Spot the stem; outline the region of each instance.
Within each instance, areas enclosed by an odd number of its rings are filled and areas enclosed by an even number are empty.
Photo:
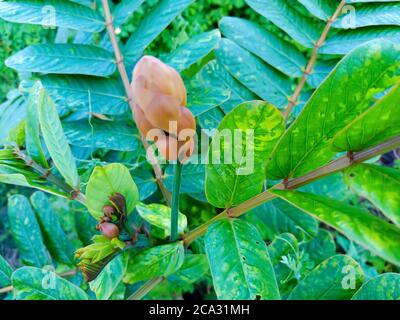
[[[140,300],[145,296],[155,287],[162,282],[165,278],[163,277],[156,277],[158,278],[154,278],[148,281],[141,287],[130,296],[126,299],[129,300]]]
[[[289,102],[283,114],[286,119],[289,116],[293,108],[297,103],[299,97],[303,89],[306,82],[307,76],[312,73],[315,64],[317,60],[318,52],[319,48],[325,43],[327,36],[332,26],[333,22],[337,19],[341,12],[341,11],[346,3],[346,0],[342,0],[339,4],[334,14],[328,21],[318,41],[315,43],[311,57],[304,71],[300,81],[293,95],[289,100]]]
[[[174,174],[174,180],[172,196],[171,219],[171,232],[170,239],[172,242],[177,240],[178,238],[178,225],[179,207],[180,193],[181,177],[182,169],[182,165],[178,159],[175,165]]]
[[[295,189],[337,172],[341,171],[353,165],[400,147],[400,135],[378,145],[359,152],[356,152],[351,155],[346,155],[335,160],[315,170],[300,177],[276,184],[272,189]],[[271,193],[268,190],[244,202],[236,207],[227,209],[209,221],[190,232],[184,236],[184,242],[185,246],[189,246],[193,241],[204,234],[207,230],[210,224],[221,219],[228,217],[234,218],[239,217],[250,210],[260,205],[272,200],[278,196]]]
[[[134,100],[131,89],[128,75],[123,61],[123,57],[121,53],[115,33],[113,23],[113,19],[109,5],[108,0],[102,0],[104,10],[106,17],[106,26],[110,39],[113,49],[116,60],[117,67],[125,90],[125,92],[128,98],[128,102],[133,114]],[[166,188],[162,180],[162,170],[160,166],[157,162],[153,153],[148,151],[147,154],[151,159],[149,159],[152,164],[153,169],[157,183],[163,195],[169,206],[171,206],[171,196],[169,192]],[[141,141],[146,151],[149,147],[149,146],[145,138],[141,134]]]
[[[71,196],[71,199],[78,201],[85,205],[86,199],[85,195],[78,190],[75,189],[70,186],[64,181],[60,179],[56,176],[48,169],[44,168],[37,163],[31,158],[23,152],[18,148],[14,148],[13,153],[19,158],[28,166],[32,168],[32,169],[40,174],[42,178],[55,185]]]

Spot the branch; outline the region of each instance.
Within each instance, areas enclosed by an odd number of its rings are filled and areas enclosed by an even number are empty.
[[[387,141],[362,151],[348,154],[333,161],[311,172],[300,177],[289,180],[286,182],[281,182],[271,188],[273,189],[295,189],[337,172],[341,171],[353,165],[400,147],[400,135]],[[236,207],[227,209],[207,222],[190,232],[184,236],[184,243],[186,247],[196,239],[204,234],[212,223],[224,218],[235,218],[240,216],[252,209],[257,207],[262,204],[272,200],[278,196],[271,193],[268,190],[244,202]]]
[[[18,148],[14,148],[13,153],[27,165],[40,174],[42,178],[55,185],[71,196],[71,200],[75,200],[80,202],[85,205],[86,201],[86,198],[84,194],[79,191],[81,190],[76,190],[70,186],[64,181],[53,174],[50,169],[44,168],[37,163],[31,158],[23,152]]]
[[[73,269],[59,274],[59,276],[64,277],[68,277],[73,276],[77,274],[79,270],[77,269]],[[0,294],[7,293],[13,290],[15,288],[11,285],[6,287],[0,288]]]
[[[165,278],[163,277],[157,277],[148,281],[141,287],[130,296],[129,296],[127,300],[140,300],[145,296],[154,288],[163,281],[164,281]]]
[[[284,118],[287,118],[290,114],[293,108],[297,103],[299,97],[303,89],[306,82],[307,76],[312,73],[315,64],[317,60],[318,52],[319,48],[324,44],[328,34],[334,21],[337,19],[346,3],[346,0],[342,0],[338,6],[334,14],[328,21],[318,41],[315,43],[311,57],[304,71],[300,81],[293,95],[289,100],[289,102],[284,112],[283,111]]]
[[[117,66],[126,94],[128,98],[128,102],[133,114],[134,100],[131,89],[128,75],[123,61],[123,57],[117,41],[113,24],[113,17],[112,17],[109,5],[108,0],[102,0],[102,2],[106,17],[106,27],[108,32],[115,56]],[[160,166],[157,162],[153,153],[151,152],[147,152],[148,156],[151,157],[150,161],[152,164],[153,169],[157,183],[163,195],[169,206],[171,206],[171,194],[166,188],[162,180],[162,170]],[[146,151],[150,147],[143,135],[141,135],[141,140],[144,147]]]

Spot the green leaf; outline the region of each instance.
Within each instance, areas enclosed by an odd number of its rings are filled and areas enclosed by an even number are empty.
[[[14,298],[18,300],[88,300],[87,294],[81,289],[72,283],[60,277],[50,268],[46,270],[33,267],[22,267],[15,271],[12,276],[12,282],[14,289]]]
[[[99,13],[92,9],[71,1],[53,0],[15,0],[11,1],[0,1],[0,18],[12,22],[31,24],[44,26],[49,28],[54,27],[59,27],[92,32],[99,32],[103,30],[105,26],[105,22],[103,17]]]
[[[193,0],[163,0],[157,4],[157,6],[149,13],[145,16],[136,28],[133,34],[129,38],[124,49],[124,56],[128,59],[132,59],[137,58],[141,55],[143,51],[181,12],[193,2]]]
[[[216,49],[215,53],[218,60],[228,71],[233,76],[249,89],[263,99],[279,107],[285,106],[291,93],[291,80],[273,68],[232,41],[227,39],[222,39],[220,42],[220,46]]]
[[[355,294],[352,298],[352,300],[400,300],[400,274],[396,273],[386,273],[378,276],[366,282]]]
[[[175,50],[164,59],[166,63],[177,70],[181,72],[187,69],[192,65],[206,56],[216,47],[221,37],[219,30],[214,30],[196,35],[191,38]]]
[[[222,103],[221,108],[224,112],[228,113],[229,112],[240,103],[248,101],[256,100],[257,98],[254,94],[241,84],[233,77],[229,74],[226,70],[217,60],[213,60],[205,65],[202,70],[199,74],[200,80],[204,87],[218,88],[222,88],[226,89],[230,91],[230,99]]]
[[[39,96],[38,108],[39,114],[39,121],[43,137],[48,151],[56,167],[69,185],[74,188],[79,188],[79,178],[75,161],[62,128],[61,121],[60,121],[56,107],[51,99],[45,91],[40,91]]]
[[[16,90],[14,91],[10,91],[6,101],[0,105],[0,128],[1,126],[0,135],[0,145],[10,142],[9,139],[9,133],[14,129],[25,119],[26,113],[26,102],[23,96]]]
[[[41,44],[29,46],[13,55],[4,62],[7,66],[21,72],[57,73],[66,74],[75,74],[101,76],[108,76],[114,73],[116,66],[112,53],[101,48],[90,45],[74,44]]]
[[[393,225],[361,209],[355,208],[344,203],[321,196],[295,191],[272,190],[271,192],[277,195],[307,213],[336,229],[350,239],[371,251],[371,252],[396,265],[400,265],[400,248],[398,244],[400,240],[400,230]]]
[[[336,255],[324,261],[313,270],[295,287],[288,298],[288,300],[346,300],[350,299],[363,282],[364,275],[361,268],[357,262],[348,256],[340,255]]]
[[[57,107],[60,113],[78,110],[86,111],[88,113],[96,113],[110,115],[117,115],[125,113],[128,109],[127,100],[122,86],[115,79],[107,79],[95,77],[85,76],[52,75],[40,76],[41,83],[53,100]]]
[[[312,72],[309,75],[306,80],[308,85],[309,85],[314,88],[315,88],[319,87],[334,68],[337,64],[339,62],[336,59],[332,60],[321,60],[316,62]]]
[[[286,0],[245,0],[248,5],[254,10],[273,23],[288,34],[295,40],[307,48],[312,48],[319,38],[322,31],[323,25],[301,14],[294,8],[290,6]]]
[[[95,292],[97,300],[107,300],[111,298],[118,288],[122,283],[123,278],[127,268],[127,259],[124,254],[120,254],[108,263],[103,269],[96,279],[89,283],[91,290]]]
[[[205,193],[204,195],[205,185],[205,165],[200,163],[198,164],[193,164],[189,162],[182,167],[180,191],[181,194],[188,194],[192,196],[194,195],[194,198],[198,198],[198,195],[201,194],[203,199],[205,199]],[[170,192],[172,192],[173,187],[174,169],[174,165],[169,165],[165,170],[164,174],[166,179],[164,181],[165,185]]]
[[[21,195],[14,195],[8,198],[8,216],[9,218],[11,231],[19,252],[21,261],[26,265],[29,265],[37,267],[42,267],[53,264],[44,244],[40,228],[30,204],[27,198]]]
[[[145,0],[122,0],[121,2],[116,5],[112,11],[113,21],[113,23],[114,27],[118,27],[128,20],[128,19],[140,6],[144,1]]]
[[[170,235],[171,219],[171,208],[161,204],[155,204],[157,203],[147,205],[140,202],[136,207],[137,211],[141,217],[152,225],[165,230],[165,237],[168,237]],[[181,234],[183,233],[187,226],[187,219],[185,215],[179,212],[178,217],[178,233]]]
[[[110,204],[109,197],[117,193],[121,194],[125,197],[127,210],[127,214],[131,213],[139,201],[139,196],[137,188],[128,169],[123,164],[114,163],[102,167],[96,166],[93,172],[88,183],[86,191],[87,201],[87,207],[92,216],[98,220],[104,216],[103,207]]]
[[[298,242],[296,238],[292,234],[288,233],[282,233],[284,234],[277,235],[268,247],[268,251],[271,259],[271,262],[274,267],[274,271],[276,276],[277,282],[280,286],[284,286],[287,281],[291,275],[292,271],[284,262],[284,258],[295,257],[298,253]]]
[[[305,250],[309,256],[309,257],[315,264],[315,265],[319,264],[323,261],[334,255],[336,251],[336,245],[332,235],[330,232],[324,229],[319,229],[317,236],[308,242],[301,245],[301,249]]]
[[[137,134],[135,134],[135,128],[125,122],[103,121],[95,119],[91,119],[90,122],[83,120],[71,122],[64,122],[63,127],[67,138],[70,144],[81,147],[90,148],[93,150],[99,148],[124,151],[134,151],[139,148],[140,142]]]
[[[231,17],[225,17],[220,21],[219,26],[223,35],[260,58],[280,71],[285,74],[292,77],[300,77],[303,73],[303,69],[307,62],[301,52],[293,45],[283,40],[279,37],[261,27],[255,23],[244,19]]]
[[[375,145],[398,135],[400,135],[400,128],[399,124],[400,120],[400,114],[397,105],[400,100],[400,85],[396,85],[394,88],[365,112],[355,119],[335,135],[331,143],[331,146],[334,151],[359,151]]]
[[[205,254],[185,254],[185,260],[181,267],[177,272],[172,274],[173,275],[168,276],[167,280],[175,284],[175,285],[182,286],[182,283],[188,284],[192,284],[198,281],[208,272],[209,268],[207,258]]]
[[[268,253],[266,245],[255,227],[244,221],[236,219],[230,220],[223,220],[216,222],[209,227],[205,240],[205,245],[207,256],[209,262],[215,290],[218,298],[224,300],[253,300],[255,299],[276,300],[280,299],[280,296],[273,268]]]
[[[40,138],[39,118],[38,113],[38,108],[40,92],[43,91],[43,87],[41,85],[38,81],[31,90],[28,102],[27,109],[26,121],[25,126],[25,142],[28,155],[36,162],[45,168],[48,168],[48,164],[42,145]]]
[[[336,9],[336,6],[334,1],[326,0],[299,0],[300,3],[307,8],[308,11],[314,16],[319,18],[320,19],[325,21],[332,17]]]
[[[35,192],[31,197],[31,202],[42,231],[45,242],[48,249],[53,258],[58,262],[69,265],[73,265],[74,259],[73,260],[74,253],[74,249],[66,234],[62,228],[60,221],[57,215],[53,210],[47,196],[41,192]]]
[[[190,87],[189,91],[188,100],[188,107],[194,116],[197,117],[219,106],[227,101],[230,97],[230,93],[228,89],[219,87]]]
[[[400,25],[400,3],[372,3],[370,4],[365,4],[360,6],[355,9],[354,18],[351,22],[351,28],[357,28],[369,26],[386,25]],[[343,23],[349,20],[349,16],[343,15],[345,16],[340,17],[333,23],[333,27],[346,29],[349,28],[349,23]]]
[[[267,176],[272,179],[280,179],[300,176],[330,161],[335,154],[329,147],[330,140],[344,127],[360,114],[368,109],[373,101],[376,94],[383,91],[399,80],[400,71],[400,46],[384,40],[376,40],[358,48],[342,60],[309,100],[298,117],[282,137],[274,149],[267,165]]]
[[[29,172],[29,171],[21,173],[21,170],[17,169],[14,167],[0,164],[0,182],[2,183],[20,186],[32,188],[40,190],[59,196],[64,197],[69,199],[70,195],[66,193],[52,187],[46,185],[44,180],[41,180],[39,175]]]
[[[127,251],[128,257],[129,258],[128,263],[127,271],[124,277],[123,281],[130,284],[160,276],[167,276],[172,274],[178,270],[182,265],[184,261],[184,249],[182,241],[179,242],[153,247],[139,252],[139,253]]]
[[[158,188],[155,177],[154,176],[152,171],[144,169],[140,167],[139,168],[135,170],[133,174],[133,178],[138,188],[140,197],[140,201],[143,201],[148,198],[156,192]]]
[[[0,255],[0,287],[5,287],[10,285],[11,283],[11,276],[13,272],[13,270],[12,268],[4,258]]]
[[[313,218],[305,214],[300,210],[284,201],[280,199],[275,199],[262,205],[261,205],[254,209],[244,216],[244,219],[256,225],[262,235],[266,239],[273,240],[275,236],[284,233],[290,233],[301,239],[305,238],[308,239],[315,237],[318,232],[318,222]]]
[[[260,101],[254,101],[241,104],[231,111],[222,121],[218,128],[218,132],[213,139],[209,151],[209,163],[206,167],[206,195],[210,203],[217,207],[226,208],[240,203],[259,193],[262,187],[265,175],[264,170],[264,164],[276,142],[284,131],[284,122],[280,111],[271,105]]]
[[[333,35],[329,37],[325,43],[318,51],[322,54],[339,54],[343,55],[348,53],[352,50],[361,45],[365,44],[366,42],[374,40],[380,38],[392,41],[397,44],[400,40],[400,28],[391,26],[383,26],[379,27],[367,27],[359,29],[351,30],[342,30]]]
[[[351,167],[345,171],[345,180],[350,187],[355,190],[357,194],[369,200],[386,216],[398,226],[400,227],[400,170],[388,167],[380,166],[369,164],[360,164]]]

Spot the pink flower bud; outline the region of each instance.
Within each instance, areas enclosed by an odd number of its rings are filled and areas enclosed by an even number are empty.
[[[118,227],[114,224],[105,222],[100,224],[98,229],[101,231],[104,236],[110,239],[111,239],[115,238],[119,236],[119,231]]]

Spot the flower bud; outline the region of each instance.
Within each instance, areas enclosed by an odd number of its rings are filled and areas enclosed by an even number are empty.
[[[194,140],[195,139],[191,138],[187,141],[179,141],[175,138],[170,136],[164,136],[159,137],[156,143],[158,149],[165,159],[169,161],[175,161],[179,158],[180,162],[183,163],[193,154],[194,148]]]
[[[144,137],[145,136],[146,136],[150,130],[157,128],[151,124],[147,119],[138,104],[135,104],[133,109],[134,113],[134,116],[137,127]]]
[[[137,103],[139,107],[143,112],[147,120],[154,126],[168,132],[169,128],[169,121],[179,121],[181,114],[181,107],[186,106],[187,100],[187,93],[182,79],[178,72],[154,57],[148,56],[144,56],[136,65],[133,74],[132,88]]]
[[[116,212],[116,209],[111,205],[107,205],[103,207],[103,211],[106,217],[112,217],[110,216]]]
[[[101,223],[99,226],[99,230],[101,231],[103,235],[109,239],[111,239],[115,238],[119,236],[119,231],[118,227],[114,224],[105,222],[106,223]]]

